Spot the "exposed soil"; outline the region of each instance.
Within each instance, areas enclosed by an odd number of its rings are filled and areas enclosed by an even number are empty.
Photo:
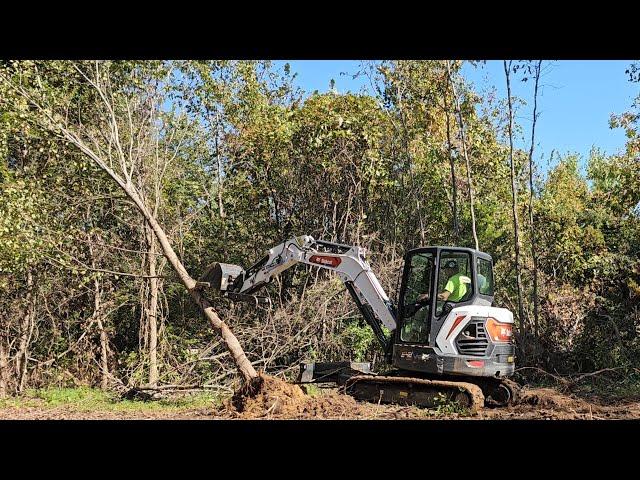
[[[349,396],[333,392],[313,397],[306,395],[299,386],[290,384],[272,377],[264,377],[263,385],[258,395],[251,397],[244,397],[239,404],[228,403],[216,414],[222,417],[253,419],[287,418],[292,419],[424,419],[432,418],[451,419],[489,419],[493,420],[510,419],[640,419],[640,402],[605,405],[588,401],[569,395],[563,394],[551,388],[523,389],[520,402],[516,405],[505,408],[486,408],[474,415],[467,415],[395,405],[380,405],[364,402],[359,402]]]
[[[640,419],[640,402],[620,402],[605,404],[576,397],[572,395],[563,394],[552,388],[538,388],[536,389],[524,389],[521,401],[516,405],[507,408],[493,409],[484,409],[475,417],[479,419],[558,419],[562,420],[583,419],[592,419],[596,420],[609,419]]]
[[[192,409],[179,412],[163,411],[142,411],[138,412],[122,411],[107,411],[93,410],[89,411],[79,410],[71,406],[47,407],[48,406],[36,407],[30,406],[28,407],[6,407],[0,409],[0,420],[152,420],[156,419],[175,420],[191,420],[212,418],[212,410],[208,409]]]
[[[179,419],[385,419],[464,419],[482,420],[537,419],[541,420],[552,419],[568,420],[573,419],[640,419],[640,402],[604,404],[561,393],[551,388],[523,389],[521,402],[517,405],[505,408],[486,408],[472,416],[445,411],[429,410],[410,406],[382,405],[357,401],[351,397],[330,390],[314,396],[305,394],[302,388],[270,376],[264,376],[260,389],[255,396],[237,395],[219,407],[165,411],[161,410],[121,411],[82,411],[74,409],[72,405],[55,407],[39,406],[0,408],[0,419]]]

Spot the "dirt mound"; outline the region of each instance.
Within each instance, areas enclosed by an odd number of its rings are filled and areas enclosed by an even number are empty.
[[[233,418],[254,419],[262,418],[266,419],[275,418],[302,419],[318,418],[329,419],[341,419],[374,418],[378,416],[375,411],[375,405],[358,403],[353,397],[332,392],[313,397],[308,395],[297,385],[291,384],[277,378],[261,374],[262,382],[256,394],[250,395],[245,392],[238,392],[231,401],[225,404],[222,411]]]
[[[262,374],[257,393],[250,394],[248,391],[237,391],[231,401],[225,404],[225,408],[229,413],[233,413],[242,418],[260,418],[274,416],[294,416],[299,412],[301,407],[306,401],[307,397],[300,387],[270,376]]]
[[[579,408],[588,408],[589,404],[583,400],[566,395],[561,393],[556,390],[549,388],[540,388],[536,389],[532,389],[524,390],[519,404],[531,405],[546,408],[551,408],[559,410],[563,410]]]
[[[335,419],[372,418],[371,412],[367,411],[367,407],[358,403],[353,397],[335,393],[331,393],[317,397],[307,397],[300,414],[300,418],[333,418]]]

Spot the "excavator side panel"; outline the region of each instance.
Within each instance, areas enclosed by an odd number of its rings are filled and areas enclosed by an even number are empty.
[[[513,316],[510,311],[500,308],[478,305],[468,305],[452,309],[443,321],[435,340],[435,346],[421,344],[396,342],[393,347],[392,363],[395,367],[406,370],[439,375],[451,374],[484,377],[506,377],[512,375],[515,369],[515,345],[511,342],[492,338],[487,327],[488,319],[494,319],[497,324],[511,327],[513,323]]]

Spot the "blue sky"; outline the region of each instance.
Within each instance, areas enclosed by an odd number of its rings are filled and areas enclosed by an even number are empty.
[[[587,61],[545,61],[540,86],[538,104],[539,115],[536,127],[536,157],[544,166],[554,148],[558,153],[578,153],[586,157],[592,146],[596,145],[610,155],[624,149],[625,137],[622,129],[609,129],[610,114],[627,111],[640,91],[639,84],[632,84],[625,73],[632,61]],[[308,92],[315,90],[325,92],[329,90],[331,78],[335,81],[335,87],[341,94],[348,91],[357,92],[367,89],[367,80],[363,78],[352,79],[350,75],[341,75],[341,72],[356,73],[359,69],[360,61],[306,60],[276,61],[276,65],[290,64],[292,72],[297,73],[296,84]],[[502,61],[489,61],[479,67],[465,65],[462,72],[466,79],[472,82],[478,91],[485,92],[494,87],[500,99],[507,95]],[[528,103],[518,111],[517,122],[523,127],[526,137],[531,136],[533,82],[512,81],[512,94],[520,97]],[[519,140],[516,146],[528,148],[528,141]]]

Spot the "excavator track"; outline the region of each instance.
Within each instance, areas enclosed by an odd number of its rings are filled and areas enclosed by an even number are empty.
[[[481,388],[473,383],[442,380],[437,380],[396,376],[358,375],[349,378],[344,385],[345,392],[357,399],[377,403],[389,403],[405,405],[414,405],[424,407],[436,407],[442,404],[443,400],[454,401],[474,414],[484,406],[485,398]]]
[[[522,396],[522,388],[519,384],[512,380],[505,378],[501,379],[501,386],[509,391],[510,396],[506,402],[502,402],[498,403],[498,406],[514,405],[520,403]]]

